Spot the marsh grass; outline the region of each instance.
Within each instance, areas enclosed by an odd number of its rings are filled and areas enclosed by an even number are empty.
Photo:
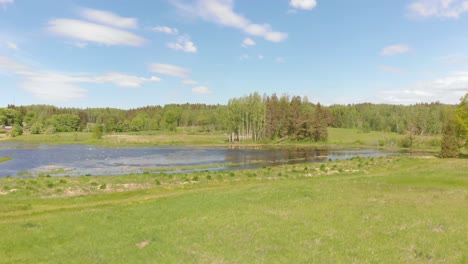
[[[0,178],[0,232],[3,236],[0,241],[1,263],[134,263],[139,262],[178,263],[462,263],[468,259],[468,213],[468,161],[459,159],[401,157],[361,158],[310,165],[287,165],[263,169],[228,172],[199,172],[173,175],[153,174],[114,176],[31,178]],[[50,182],[54,188],[47,188]],[[105,184],[106,189],[98,188]]]
[[[6,162],[12,159],[11,157],[0,157],[0,163],[5,162]]]

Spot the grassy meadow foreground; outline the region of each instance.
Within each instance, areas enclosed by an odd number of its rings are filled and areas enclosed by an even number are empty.
[[[0,179],[0,250],[2,263],[146,263],[417,263],[468,263],[468,161],[461,159],[438,159],[431,157],[415,157],[396,156],[383,158],[355,159],[313,164],[288,165],[254,170],[186,173],[178,174],[150,174],[120,176],[12,178]]]

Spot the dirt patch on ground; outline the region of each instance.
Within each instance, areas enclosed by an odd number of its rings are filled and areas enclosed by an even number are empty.
[[[152,243],[148,240],[147,240],[134,244],[139,248],[143,248],[151,244]]]

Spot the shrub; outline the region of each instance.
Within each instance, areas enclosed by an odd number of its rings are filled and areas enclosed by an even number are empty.
[[[398,143],[399,147],[406,148],[410,148],[413,144],[413,137],[410,135],[408,135],[406,136],[401,139],[400,139]]]
[[[381,147],[383,147],[384,146],[386,141],[383,139],[379,139],[378,141],[378,145]]]
[[[23,134],[23,129],[20,125],[16,124],[13,127],[11,134],[12,138],[13,137],[19,136]]]
[[[320,170],[323,172],[326,172],[327,170],[325,164],[323,164],[320,166]]]
[[[106,184],[102,184],[102,186],[101,184],[99,188],[102,189],[106,189],[107,187],[107,185]]]
[[[37,122],[33,124],[30,129],[30,133],[33,134],[40,134],[42,132],[43,128],[43,127],[42,123]]]
[[[103,134],[103,126],[101,125],[96,125],[93,129],[93,137],[97,139],[101,139]]]

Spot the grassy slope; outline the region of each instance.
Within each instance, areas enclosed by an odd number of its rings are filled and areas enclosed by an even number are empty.
[[[468,162],[464,160],[446,160],[396,157],[392,158],[364,159],[327,163],[320,169],[321,164],[309,164],[268,168],[258,170],[214,173],[204,172],[185,175],[147,175],[116,177],[49,178],[29,179],[0,179],[0,185],[5,194],[0,196],[0,255],[0,262],[117,263],[155,262],[160,263],[368,263],[466,263],[468,259]],[[68,197],[67,190],[76,186],[85,195]],[[142,190],[116,192],[122,184]],[[136,245],[144,241],[148,245],[142,248]],[[104,183],[107,189],[99,189]]]

